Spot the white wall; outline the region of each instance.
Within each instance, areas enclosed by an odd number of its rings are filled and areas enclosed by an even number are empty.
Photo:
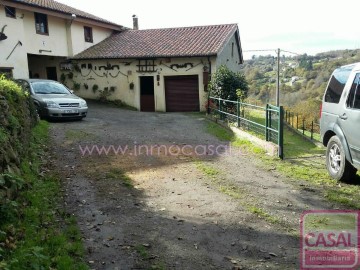
[[[240,69],[240,65],[239,60],[240,62],[240,57],[238,52],[238,48],[235,33],[231,38],[230,40],[219,54],[216,61],[216,67],[218,67],[221,65],[225,65],[231,70],[237,73]]]
[[[109,29],[101,28],[96,26],[86,25],[77,22],[73,22],[71,26],[71,33],[72,45],[73,55],[75,55],[92,46],[100,42],[105,39],[111,35],[113,31]],[[93,34],[93,43],[87,42],[85,42],[84,33],[84,26],[87,26],[92,28]]]
[[[28,69],[27,71],[28,62],[27,61],[26,42],[24,38],[24,25],[22,19],[17,18],[15,19],[6,17],[4,7],[0,5],[0,32],[4,25],[7,25],[4,32],[8,38],[6,40],[0,41],[0,67],[13,67],[13,76],[16,78],[28,77]],[[18,42],[21,41],[23,45],[21,46],[17,46],[11,56],[7,60],[7,58]],[[18,17],[21,14],[17,13]]]
[[[59,17],[48,15],[48,35],[42,35],[36,33],[34,12],[33,11],[16,8],[17,19],[6,17],[4,6],[0,5],[0,31],[4,24],[8,26],[5,29],[5,33],[9,38],[0,42],[0,67],[13,68],[13,72],[14,78],[29,78],[28,59],[27,54],[32,54],[45,56],[66,57],[70,57],[98,43],[111,35],[112,30],[94,25],[81,22],[74,21],[70,25],[70,20],[62,18],[59,14]],[[84,26],[88,26],[93,28],[93,43],[85,42],[84,35]],[[18,46],[10,58],[6,59],[19,40],[23,46]],[[43,68],[42,74],[44,72],[46,63],[36,62],[36,64]],[[47,11],[40,11],[45,14]],[[34,63],[31,65],[34,67]]]
[[[65,21],[64,19],[48,16],[48,30],[49,34],[45,35],[37,34],[35,27],[35,20],[34,13],[26,11],[23,21],[25,33],[26,47],[27,52],[31,54],[49,55],[56,56],[68,56],[68,51],[66,35]],[[39,50],[47,50],[52,52],[39,52]]]
[[[92,64],[94,70],[90,70],[86,68],[81,70],[81,73],[74,71],[74,81],[81,84],[81,90],[76,93],[84,98],[93,99],[99,98],[99,90],[95,94],[92,90],[93,85],[97,84],[100,90],[108,87],[115,86],[117,90],[108,98],[111,100],[120,100],[131,106],[140,109],[140,76],[154,76],[155,88],[154,86],[155,111],[166,111],[165,95],[164,76],[198,75],[199,81],[199,97],[201,110],[204,111],[207,100],[207,92],[204,91],[203,76],[203,71],[204,65],[209,66],[208,58],[172,58],[170,63],[168,59],[159,59],[155,60],[157,72],[149,73],[141,73],[137,72],[137,67],[138,61],[133,59],[129,60],[91,60],[87,61],[83,60],[78,62],[79,66],[83,64]],[[103,70],[99,71],[99,66],[104,66],[109,63],[112,65],[119,65],[120,70],[115,69],[107,72]],[[168,68],[174,64],[182,65],[186,63],[192,63],[194,67],[189,70],[190,66],[186,68],[174,68],[175,70]],[[70,87],[75,83],[67,79],[67,85]],[[132,81],[135,86],[133,90],[130,89],[129,85]],[[84,83],[88,84],[89,88],[87,91],[85,88]],[[157,77],[159,73],[160,79],[158,86]],[[126,66],[126,62],[132,63]]]

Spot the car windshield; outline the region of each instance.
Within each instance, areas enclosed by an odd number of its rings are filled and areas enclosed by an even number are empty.
[[[59,83],[53,82],[32,82],[32,87],[34,91],[35,94],[70,94],[70,93],[66,87]]]

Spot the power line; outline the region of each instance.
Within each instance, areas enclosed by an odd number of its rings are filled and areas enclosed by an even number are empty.
[[[256,50],[243,50],[243,52],[267,52],[271,51],[277,53],[278,49],[258,49]],[[300,56],[304,54],[302,54],[294,52],[281,49],[279,50],[282,52],[284,52]]]
[[[284,52],[296,55],[300,56],[304,54],[301,54],[289,51],[283,50],[280,51]]]
[[[262,49],[260,50],[243,50],[243,52],[259,52],[272,51],[276,51],[276,49]]]

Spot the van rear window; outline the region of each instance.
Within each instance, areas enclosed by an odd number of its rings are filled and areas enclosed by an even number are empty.
[[[325,102],[334,103],[339,103],[340,99],[346,83],[352,70],[354,66],[352,65],[353,66],[348,66],[336,69],[333,73],[333,74],[328,85],[328,87],[325,94]]]

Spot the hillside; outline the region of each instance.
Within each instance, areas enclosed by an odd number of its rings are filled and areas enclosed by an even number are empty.
[[[310,114],[316,119],[319,109],[319,105],[327,84],[327,82],[333,70],[339,66],[360,61],[360,49],[357,50],[345,50],[320,53],[314,56],[306,55],[290,57],[283,55],[280,60],[280,78],[281,82],[280,91],[280,103],[285,106],[296,112]],[[242,67],[242,72],[244,72],[250,88],[248,95],[249,100],[259,102],[263,104],[268,103],[274,103],[275,99],[276,80],[277,72],[276,62],[277,60],[275,56],[267,55],[269,56],[253,56],[251,60],[246,60]]]

